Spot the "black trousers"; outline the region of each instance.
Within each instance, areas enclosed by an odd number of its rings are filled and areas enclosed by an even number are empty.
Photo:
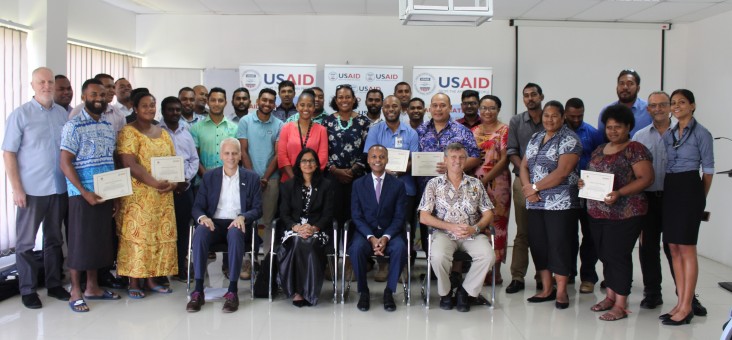
[[[630,218],[621,220],[599,219],[590,218],[592,235],[598,254],[599,259],[604,264],[603,273],[606,286],[621,295],[626,296],[630,294],[632,279],[633,266],[632,261],[632,251],[640,233],[643,216],[637,216]]]
[[[578,231],[577,224],[576,209],[562,210],[555,211],[551,210],[546,210],[528,209],[528,236],[530,251],[537,272],[541,270],[547,270],[558,275],[569,276],[573,271],[572,267],[576,262],[576,252],[573,252],[572,243],[576,239]]]
[[[662,274],[660,257],[663,207],[663,191],[656,192],[644,192],[648,201],[648,212],[643,218],[640,237],[639,248],[639,258],[643,278],[644,292],[645,295],[661,295]],[[670,254],[667,247],[663,247],[670,264],[671,263]],[[671,269],[674,266],[670,265]]]
[[[183,273],[183,268],[187,268],[187,264],[186,260],[189,244],[189,226],[191,218],[194,199],[193,190],[193,185],[181,194],[174,193],[174,202],[177,231],[177,255],[179,272]]]
[[[572,249],[574,263],[572,267],[573,271],[572,276],[576,276],[577,260],[577,253],[579,253],[580,265],[579,275],[582,282],[589,282],[596,283],[599,279],[595,268],[598,261],[598,257],[592,237],[590,229],[590,225],[586,208],[577,209],[576,215],[579,223],[582,236],[581,243],[580,245],[579,236],[573,238],[573,251]]]

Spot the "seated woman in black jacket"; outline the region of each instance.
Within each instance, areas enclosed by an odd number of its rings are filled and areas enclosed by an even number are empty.
[[[326,261],[325,248],[329,237],[326,232],[331,224],[333,216],[333,190],[330,182],[322,176],[317,153],[313,149],[305,148],[298,155],[293,169],[294,177],[286,181],[280,188],[280,218],[285,228],[285,232],[280,249],[278,253],[280,283],[284,292],[288,297],[292,297],[293,305],[298,307],[316,305],[320,294],[324,277],[323,273]]]

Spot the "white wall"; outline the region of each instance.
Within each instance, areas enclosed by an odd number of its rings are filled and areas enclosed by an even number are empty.
[[[110,5],[102,1],[69,0],[68,17],[68,37],[84,41],[129,51],[135,52],[136,40],[136,14],[132,12]]]
[[[715,137],[721,136],[732,137],[730,113],[726,111],[730,106],[729,102],[732,91],[732,70],[729,66],[729,62],[732,58],[732,46],[725,42],[729,41],[729,23],[732,18],[732,13],[728,12],[688,25],[688,38],[685,46],[686,58],[685,62],[686,74],[685,81],[677,80],[679,84],[668,84],[669,91],[684,86],[695,93],[697,105],[695,116]],[[715,175],[707,201],[707,210],[711,212],[711,223],[702,223],[697,252],[732,267],[732,229],[729,224],[732,219],[732,210],[729,205],[732,188],[732,178],[722,175]],[[717,140],[714,145],[716,171],[729,170],[732,166],[732,142],[725,140]]]

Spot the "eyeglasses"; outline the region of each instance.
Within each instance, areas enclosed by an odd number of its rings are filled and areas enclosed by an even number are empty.
[[[300,164],[306,165],[309,164],[316,164],[316,159],[301,159],[300,162]]]
[[[352,89],[352,86],[349,84],[341,84],[336,87],[336,90],[341,90],[339,89],[345,88]]]
[[[478,109],[483,112],[492,111],[498,111],[498,107],[496,106],[482,106]]]
[[[649,104],[646,106],[650,109],[663,108],[669,107],[671,105],[668,103],[661,103],[657,104]]]

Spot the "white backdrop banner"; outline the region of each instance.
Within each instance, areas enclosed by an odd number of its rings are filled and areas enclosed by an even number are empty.
[[[367,92],[371,89],[379,89],[387,96],[393,94],[394,86],[403,80],[403,66],[375,66],[353,65],[326,65],[324,67],[324,87],[326,111],[331,112],[332,110],[329,106],[330,101],[335,94],[337,85],[349,84],[353,89],[359,103],[359,107],[356,111],[361,114],[366,114],[366,98]]]
[[[256,110],[256,99],[259,95],[259,91],[264,88],[270,88],[277,92],[279,83],[285,80],[292,81],[295,85],[296,96],[300,94],[301,90],[316,86],[317,68],[317,64],[241,64],[239,68],[239,82],[241,87],[247,88],[250,92],[252,103],[250,111]],[[279,96],[276,102],[278,106],[280,102]],[[297,102],[297,96],[294,101]]]
[[[478,91],[481,96],[492,93],[492,81],[493,69],[490,67],[444,67],[422,66],[414,66],[412,88],[413,96],[423,99],[428,107],[432,96],[438,93],[446,93],[450,98],[453,108],[451,116],[456,119],[463,116],[462,110],[460,105],[462,92],[470,89]]]

